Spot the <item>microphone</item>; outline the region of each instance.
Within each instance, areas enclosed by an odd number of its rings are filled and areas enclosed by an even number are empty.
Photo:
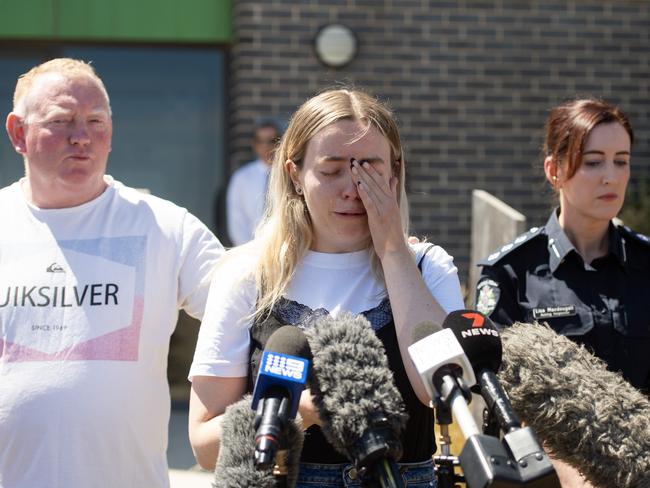
[[[503,441],[516,465],[522,483],[538,486],[559,486],[559,480],[550,460],[541,446],[532,428],[528,426],[523,428],[508,397],[496,375],[501,365],[503,351],[500,335],[491,320],[481,313],[471,310],[458,310],[450,313],[443,322],[443,327],[452,331],[467,356],[477,378],[481,394],[485,401],[490,412],[494,413],[504,434]],[[461,452],[461,464],[464,456]],[[471,477],[471,472],[468,476],[468,482]]]
[[[279,448],[284,446],[284,437],[286,426],[296,417],[301,393],[305,386],[311,354],[307,340],[301,330],[294,326],[283,326],[276,330],[269,338],[262,356],[251,403],[252,409],[257,411],[255,419],[255,465],[261,469],[270,468],[276,464],[276,454]]]
[[[406,425],[407,417],[400,393],[395,386],[382,343],[376,336],[367,319],[344,312],[338,318],[324,317],[314,320],[313,325],[306,332],[313,354],[311,391],[323,422],[322,431],[325,437],[335,449],[353,462],[364,486],[400,487],[405,485],[396,463],[402,453],[400,435]]]
[[[621,375],[607,370],[605,363],[574,342],[543,325],[518,323],[503,330],[504,363],[498,377],[507,390],[513,405],[527,424],[531,425],[554,456],[576,468],[593,486],[613,486],[625,488],[650,487],[650,400],[623,379]]]
[[[412,343],[408,348],[409,355],[424,384],[428,394],[432,400],[441,397],[448,398],[453,412],[465,438],[478,434],[479,430],[474,421],[471,413],[467,407],[467,403],[471,398],[468,388],[474,385],[476,381],[473,368],[452,330],[444,330],[438,325],[429,321],[424,321],[415,326],[412,337]]]
[[[481,394],[485,400],[490,411],[495,413],[503,430],[507,433],[520,427],[519,421],[496,377],[496,373],[502,363],[502,346],[499,333],[491,320],[481,313],[471,310],[458,310],[450,313],[443,322],[443,327],[451,331],[466,355],[477,379]]]
[[[550,461],[539,444],[530,428],[522,429],[516,416],[494,374],[501,364],[502,350],[499,334],[490,321],[482,314],[469,310],[452,311],[445,319],[442,332],[437,325],[426,322],[417,325],[414,332],[414,343],[409,348],[409,353],[428,391],[434,392],[442,407],[451,405],[451,409],[466,440],[459,458],[468,487],[509,486],[528,484],[537,487],[559,487],[559,481]],[[477,384],[476,377],[489,407],[495,411],[505,431],[503,444],[495,437],[481,434],[466,403],[472,398],[468,388]],[[420,338],[427,333],[431,333],[428,337]]]
[[[431,322],[423,322],[414,327],[413,342],[408,348],[409,354],[431,398],[435,400],[436,416],[440,419],[445,419],[441,424],[441,432],[446,433],[446,426],[451,420],[449,408],[453,413],[466,441],[459,457],[466,484],[469,488],[478,488],[516,486],[521,483],[521,478],[515,465],[510,461],[509,456],[504,447],[497,438],[481,434],[467,403],[471,398],[469,387],[476,383],[473,367],[455,335],[452,329],[443,329]],[[453,472],[453,467],[449,465],[448,446],[443,444],[443,459],[434,458],[437,464],[436,469],[441,486],[455,486],[456,476]]]
[[[271,469],[257,469],[255,462],[255,412],[250,408],[251,396],[247,394],[243,399],[227,407],[223,415],[221,426],[222,431],[220,448],[215,469],[215,477],[212,487],[217,488],[277,488],[279,484],[277,478]],[[299,460],[301,453],[304,436],[301,426],[293,422],[288,422],[285,433],[289,448],[286,461],[287,471],[287,486],[292,487],[296,484],[299,468]]]

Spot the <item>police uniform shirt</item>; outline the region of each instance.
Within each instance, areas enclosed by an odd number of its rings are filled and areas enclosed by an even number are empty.
[[[609,253],[586,264],[559,225],[557,208],[544,227],[531,229],[480,262],[482,270],[477,286],[476,309],[487,315],[499,326],[508,326],[515,322],[546,322],[556,331],[585,346],[606,362],[611,370],[620,371],[631,384],[650,394],[650,239],[627,228],[609,224]]]

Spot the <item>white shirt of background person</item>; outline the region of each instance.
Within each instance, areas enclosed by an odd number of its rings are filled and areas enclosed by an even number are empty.
[[[235,171],[231,177],[228,187],[226,201],[227,222],[228,234],[232,245],[242,245],[253,238],[256,227],[261,219],[264,211],[268,178],[275,148],[279,135],[279,129],[271,122],[258,125],[252,141],[252,147],[257,159],[246,164]]]

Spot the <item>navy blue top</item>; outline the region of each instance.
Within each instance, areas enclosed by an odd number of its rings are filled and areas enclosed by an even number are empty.
[[[393,373],[396,386],[402,396],[409,418],[401,438],[403,453],[400,462],[418,462],[430,460],[436,449],[434,434],[434,422],[432,410],[420,402],[409,381],[401,358],[389,301],[385,299],[377,307],[361,314],[368,319],[385,349],[390,369]],[[255,321],[251,329],[250,364],[248,382],[248,391],[252,393],[259,366],[259,362],[266,342],[272,333],[283,325],[295,325],[306,329],[315,317],[329,313],[325,309],[313,310],[306,306],[290,300],[280,299],[270,316],[260,321]],[[350,462],[345,457],[337,452],[327,441],[319,426],[314,425],[306,430],[300,462],[333,464]]]
[[[557,208],[544,227],[531,229],[480,262],[482,270],[477,286],[476,308],[487,315],[499,326],[507,326],[517,322],[546,322],[556,331],[585,346],[606,362],[610,370],[619,371],[634,386],[650,394],[650,239],[623,226],[609,225],[609,253],[586,264],[559,225]]]

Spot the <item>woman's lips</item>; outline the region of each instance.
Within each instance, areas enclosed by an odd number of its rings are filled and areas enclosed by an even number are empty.
[[[614,193],[607,193],[609,194],[602,195],[598,197],[598,199],[606,201],[610,201],[615,200],[618,198],[618,195]]]
[[[358,217],[365,216],[366,214],[365,210],[350,210],[348,211],[336,211],[335,213],[338,215],[346,217]]]

